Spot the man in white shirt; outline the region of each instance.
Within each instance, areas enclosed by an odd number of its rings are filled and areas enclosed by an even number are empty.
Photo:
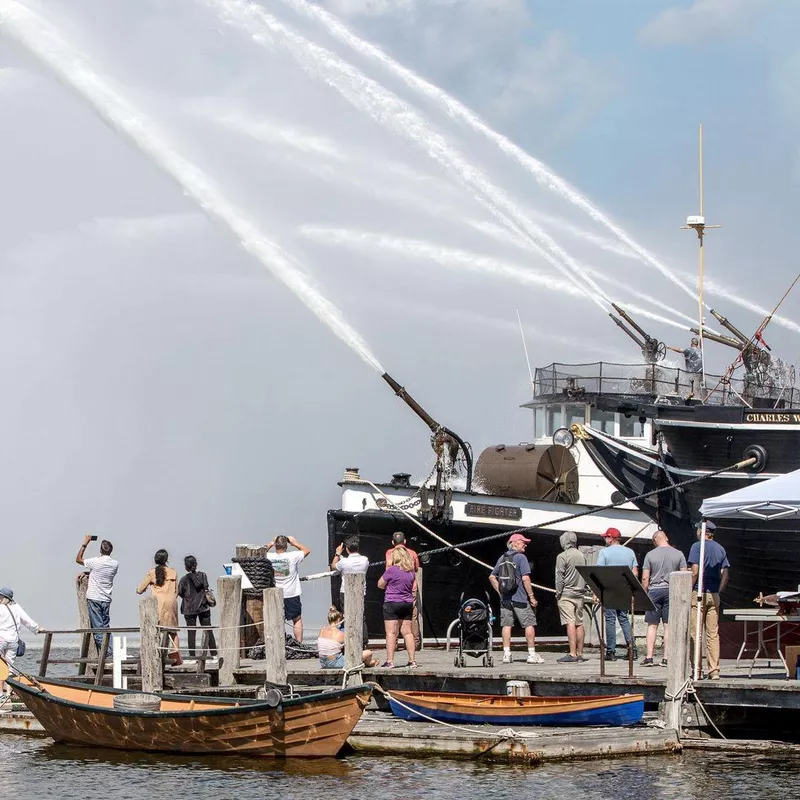
[[[285,618],[293,623],[293,636],[299,642],[303,642],[303,626],[302,615],[301,586],[298,571],[299,564],[311,553],[310,549],[299,543],[294,537],[280,535],[266,545],[268,557],[272,563],[275,576],[275,587],[283,590]],[[289,544],[296,550],[288,551]],[[274,546],[276,552],[270,552]]]
[[[366,573],[369,566],[369,559],[359,553],[359,540],[357,536],[349,536],[336,548],[335,553],[330,565],[331,569],[343,574]],[[365,614],[363,624],[363,636],[364,648],[368,642],[368,634]],[[344,582],[342,582],[340,593],[340,609],[344,612]],[[347,555],[343,557],[343,551],[346,551]]]
[[[110,628],[110,606],[112,599],[113,585],[120,563],[111,557],[113,546],[108,540],[102,540],[100,544],[100,557],[84,559],[85,551],[90,542],[98,538],[87,534],[76,556],[76,563],[89,569],[87,596],[87,602],[91,629],[105,629]],[[102,645],[102,634],[97,633],[93,636],[98,650]],[[113,650],[109,641],[109,656]]]

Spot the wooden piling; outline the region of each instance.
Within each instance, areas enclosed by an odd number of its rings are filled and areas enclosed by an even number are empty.
[[[78,630],[87,630],[91,627],[88,609],[87,590],[88,592],[88,573],[84,572],[79,574],[76,581],[76,586],[78,617]],[[81,637],[80,655],[79,676],[85,675],[87,671],[87,661],[90,650],[97,652],[96,644],[92,635],[84,632]]]
[[[689,678],[690,620],[692,593],[692,575],[689,571],[671,572],[669,583],[669,619],[668,646],[666,654],[668,665],[663,718],[667,728],[675,729],[680,734],[682,702],[685,692],[685,684]]]
[[[283,685],[287,683],[287,677],[284,614],[284,603],[283,590],[278,588],[263,589],[265,661],[266,680],[272,683]]]
[[[240,624],[242,613],[242,597],[241,576],[224,576],[217,579],[217,600],[219,612],[219,634],[218,651],[220,659],[219,676],[219,682],[221,686],[232,685],[234,681],[234,670],[238,669],[240,664]]]
[[[158,608],[157,599],[151,595],[139,599],[140,641],[140,663],[142,686],[142,691],[148,693],[162,691],[164,687],[162,655],[159,648],[160,638],[158,627]]]
[[[258,592],[247,590],[242,601],[242,623],[246,626],[241,629],[240,636],[243,652],[256,645],[259,639],[263,639],[264,633],[263,622],[264,618],[263,605],[263,596]],[[236,545],[235,552],[235,558],[267,558],[267,546]]]
[[[344,600],[345,642],[345,670],[351,670],[362,664],[362,657],[364,646],[363,631],[364,609],[364,596],[366,581],[365,573],[343,575]],[[347,685],[357,685],[363,682],[360,673],[351,673],[347,679]]]

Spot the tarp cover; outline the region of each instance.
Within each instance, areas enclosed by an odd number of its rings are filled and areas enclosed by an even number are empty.
[[[754,482],[742,488],[704,501],[700,509],[702,516],[710,518],[745,518],[768,519],[783,517],[800,516],[800,469],[769,480]]]

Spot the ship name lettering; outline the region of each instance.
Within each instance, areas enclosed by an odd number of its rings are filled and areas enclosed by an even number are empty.
[[[752,423],[781,423],[785,424],[800,423],[800,414],[774,413],[749,413],[745,415],[745,421]]]
[[[504,506],[476,503],[467,503],[465,506],[465,516],[518,520],[522,518],[522,509],[518,507]]]

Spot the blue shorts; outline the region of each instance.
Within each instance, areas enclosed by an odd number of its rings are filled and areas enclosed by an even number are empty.
[[[299,619],[302,615],[302,608],[301,597],[299,596],[288,598],[284,598],[284,603],[285,619],[292,621]]]
[[[343,669],[345,664],[344,653],[341,653],[336,656],[331,657],[327,656],[320,656],[320,666],[324,669]]]
[[[665,587],[652,589],[648,592],[648,596],[655,607],[655,611],[647,611],[645,614],[645,622],[649,625],[657,625],[659,622],[668,623],[669,619],[669,589]]]

